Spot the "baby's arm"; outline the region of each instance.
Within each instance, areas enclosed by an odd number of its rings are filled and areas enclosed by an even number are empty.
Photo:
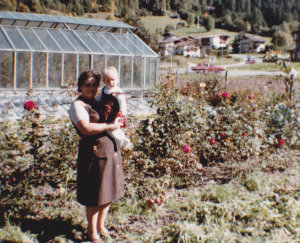
[[[127,108],[126,97],[124,93],[123,93],[121,94],[116,95],[116,97],[118,100],[120,108],[120,110],[125,117],[127,114]]]

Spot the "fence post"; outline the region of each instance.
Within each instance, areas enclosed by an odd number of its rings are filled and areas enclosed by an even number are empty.
[[[225,89],[227,89],[228,81],[228,71],[226,71],[225,74]]]

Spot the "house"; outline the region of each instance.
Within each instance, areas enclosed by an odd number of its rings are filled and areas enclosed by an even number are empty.
[[[162,41],[159,42],[159,51],[161,56],[166,56],[171,55],[172,49],[173,51],[174,41],[179,39],[181,38],[174,35],[172,35],[170,36],[165,37]]]
[[[162,56],[166,56],[171,55],[171,53],[174,55],[181,55],[189,57],[200,57],[200,47],[201,47],[198,42],[191,38],[187,37],[179,37],[173,36],[171,37],[163,40],[159,42],[159,48],[161,55]]]
[[[241,53],[242,53],[257,52],[255,53],[263,52],[265,49],[265,40],[257,36],[249,35],[243,35],[240,40],[240,49]]]
[[[199,43],[203,48],[208,49],[220,49],[224,48],[224,49],[228,47],[228,42],[229,36],[224,34],[225,35],[217,35],[201,37],[194,37],[194,39],[198,40]]]
[[[190,39],[186,39],[188,40],[184,40],[174,43],[173,50],[173,54],[178,55],[182,55],[186,57],[200,57],[201,53],[201,47],[197,41]]]
[[[299,30],[297,34],[296,31],[293,35],[294,43],[294,48],[291,50],[289,50],[290,56],[291,61],[300,61],[300,32]]]

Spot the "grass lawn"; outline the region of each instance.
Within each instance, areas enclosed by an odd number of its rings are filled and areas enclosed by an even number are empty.
[[[299,225],[298,221],[299,213],[299,165],[296,161],[299,155],[298,151],[286,150],[275,153],[267,157],[259,159],[251,159],[242,163],[233,163],[229,162],[207,167],[193,177],[194,185],[189,188],[181,189],[170,189],[163,198],[161,204],[148,206],[146,202],[134,198],[126,197],[112,204],[107,220],[107,228],[116,232],[116,237],[104,242],[231,242],[233,238],[240,242],[296,242],[299,235]],[[66,242],[71,239],[75,241],[88,241],[83,231],[86,226],[84,208],[69,198],[64,204],[60,200],[60,196],[50,194],[57,200],[47,201],[32,200],[28,203],[40,213],[35,220],[25,220],[17,226],[8,225],[0,229],[0,238],[17,242],[34,242],[37,237],[45,242],[55,238],[56,242]],[[135,186],[130,184],[130,177],[127,181],[128,190],[134,190]],[[158,183],[158,178],[152,178],[149,183]],[[27,213],[34,219],[32,212]],[[47,231],[43,232],[43,227],[46,227]],[[53,228],[54,223],[59,224]],[[39,202],[45,202],[42,206]],[[44,196],[44,191],[40,194]]]
[[[144,24],[147,29],[153,34],[155,34],[156,29],[157,29],[161,28],[163,32],[165,27],[165,26],[170,25],[174,25],[174,26],[178,23],[178,19],[174,18],[170,18],[169,16],[148,16],[144,17],[141,17],[141,20]],[[180,22],[184,22],[186,21],[182,21]]]

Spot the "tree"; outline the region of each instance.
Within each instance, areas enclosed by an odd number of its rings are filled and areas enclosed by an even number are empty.
[[[240,35],[235,36],[235,38],[232,45],[233,51],[233,53],[240,53],[241,47],[240,48],[241,35],[243,34],[238,34]]]
[[[169,33],[175,28],[173,26],[169,24],[170,25],[166,25],[164,31],[164,33]]]
[[[241,19],[239,18],[235,20],[235,26],[238,31],[246,31],[247,28],[246,23]]]
[[[213,17],[209,16],[205,18],[204,17],[203,24],[203,25],[207,31],[209,31],[215,28],[215,21]]]
[[[280,26],[280,30],[286,33],[290,33],[290,30],[289,26],[285,20]]]
[[[283,31],[281,30],[279,30],[274,33],[274,34],[271,41],[274,45],[280,48],[283,47],[290,45],[294,42],[293,41],[291,34]]]
[[[233,26],[233,22],[230,14],[226,14],[223,19],[224,23],[227,28],[232,28]]]
[[[195,15],[192,13],[188,13],[187,19],[187,23],[189,27],[194,24],[195,20]]]
[[[0,2],[0,9],[3,10],[13,11],[17,10],[15,8],[16,5],[11,2],[12,1],[6,0],[4,0]]]

